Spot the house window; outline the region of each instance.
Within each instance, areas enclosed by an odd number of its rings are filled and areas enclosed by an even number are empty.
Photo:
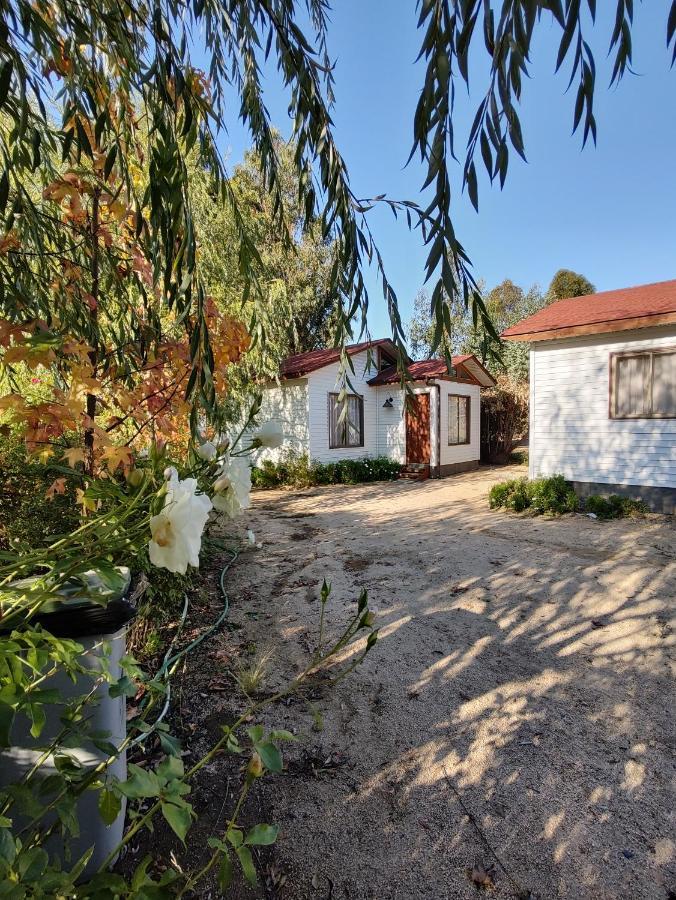
[[[665,350],[652,350],[640,353],[611,354],[610,403],[610,418],[669,418],[676,417],[676,347]]]
[[[363,397],[355,394],[347,394],[343,403],[339,403],[339,394],[331,392],[328,396],[329,418],[329,448],[338,448],[362,447],[364,443],[363,439],[364,425]]]
[[[470,443],[470,397],[463,395],[449,395],[448,400],[448,445],[461,445]]]

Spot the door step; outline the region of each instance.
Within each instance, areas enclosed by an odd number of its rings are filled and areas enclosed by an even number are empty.
[[[430,476],[430,468],[429,464],[415,463],[409,463],[400,470],[399,478],[402,479],[417,481],[422,481],[427,480]]]

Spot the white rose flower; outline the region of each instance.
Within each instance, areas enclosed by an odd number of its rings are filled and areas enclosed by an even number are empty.
[[[255,441],[258,446],[273,449],[279,447],[283,441],[283,433],[280,426],[277,422],[270,420],[262,425],[256,436]]]
[[[235,517],[241,509],[249,508],[250,502],[251,480],[251,473],[247,457],[226,455],[223,459],[223,464],[218,477],[214,483],[213,507],[231,517]]]
[[[185,574],[189,565],[198,567],[202,533],[212,506],[211,500],[205,495],[196,493],[197,483],[195,479],[179,480],[175,469],[171,466],[165,474],[169,483],[162,512],[152,517],[150,523],[152,538],[149,544],[149,556],[152,564],[175,573]]]
[[[195,450],[198,457],[205,461],[211,461],[216,458],[217,452],[216,446],[210,441],[205,441]]]

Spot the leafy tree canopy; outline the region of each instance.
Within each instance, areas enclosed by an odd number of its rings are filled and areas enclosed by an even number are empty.
[[[452,313],[451,338],[448,347],[451,355],[472,353],[482,360],[495,375],[505,373],[518,380],[526,379],[528,375],[528,345],[503,342],[498,343],[499,359],[492,352],[494,340],[481,321],[474,322],[470,311],[457,304]],[[547,301],[536,284],[526,292],[508,278],[489,291],[485,290],[481,284],[483,303],[498,333],[545,306]],[[432,321],[429,298],[424,290],[419,292],[414,301],[414,314],[409,324],[409,340],[413,358],[424,358],[430,355],[432,349],[434,325]]]
[[[595,286],[583,275],[567,269],[559,269],[553,277],[547,292],[547,298],[548,302],[554,302],[557,300],[580,296],[584,296],[595,292]]]
[[[196,429],[202,410],[210,417],[217,408],[216,370],[225,358],[239,358],[245,343],[237,338],[228,352],[228,323],[219,322],[221,352],[211,342],[213,316],[198,251],[199,237],[187,160],[194,153],[221,202],[231,208],[244,299],[268,288],[260,284],[261,236],[251,235],[218,149],[218,136],[227,127],[232,87],[239,96],[237,114],[250,131],[279,242],[291,242],[293,231],[276,139],[263,98],[262,69],[275,69],[288,91],[293,128],[293,163],[298,179],[297,206],[305,226],[316,221],[323,240],[335,247],[327,288],[336,305],[335,336],[339,343],[352,333],[355,321],[365,328],[369,297],[363,274],[368,263],[379,272],[396,342],[403,343],[404,331],[395,294],[369,226],[368,212],[381,203],[422,231],[428,251],[425,267],[434,322],[432,347],[447,350],[455,303],[469,309],[488,335],[496,334],[468,258],[454,227],[451,168],[464,136],[457,133],[455,107],[461,84],[469,85],[469,52],[482,53],[488,65],[471,70],[487,73],[462,159],[464,185],[473,204],[478,207],[478,157],[491,180],[506,181],[511,153],[526,157],[519,115],[523,79],[530,74],[531,49],[541,26],[561,33],[555,68],[568,68],[573,98],[573,128],[595,140],[596,65],[586,36],[595,23],[596,0],[525,0],[501,5],[491,0],[418,0],[424,81],[413,119],[412,158],[418,156],[424,169],[424,205],[382,197],[355,196],[332,129],[333,70],[328,53],[328,0],[110,0],[6,0],[0,9],[0,110],[6,123],[0,136],[0,212],[4,226],[0,247],[0,311],[12,327],[27,326],[20,340],[35,340],[37,323],[46,323],[54,355],[61,359],[66,337],[86,353],[95,378],[141,371],[163,344],[169,327],[183,361],[174,373]],[[614,84],[632,67],[633,1],[616,0],[616,15],[609,39]],[[676,54],[676,0],[665,11],[667,45]],[[204,43],[205,73],[195,66],[196,42]],[[88,393],[88,417],[95,411]]]
[[[190,163],[189,182],[194,199],[194,216],[200,237],[199,246],[204,281],[207,291],[224,311],[235,317],[241,317],[248,325],[254,340],[251,348],[230,378],[231,387],[244,387],[252,378],[275,377],[281,359],[288,355],[320,348],[331,342],[334,304],[329,288],[330,274],[336,251],[334,242],[323,239],[318,219],[307,221],[299,202],[298,176],[293,161],[296,148],[292,142],[286,143],[275,133],[274,140],[285,207],[288,231],[280,236],[274,210],[274,201],[261,174],[260,157],[253,151],[248,151],[242,164],[237,166],[229,182],[244,227],[259,252],[254,268],[259,289],[250,292],[239,268],[238,224],[230,207],[222,205],[214,194],[211,176],[195,161]]]

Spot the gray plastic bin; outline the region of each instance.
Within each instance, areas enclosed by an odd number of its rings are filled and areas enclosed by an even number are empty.
[[[113,591],[103,585],[95,572],[86,573],[86,587],[74,585],[63,590],[63,602],[50,604],[49,609],[32,619],[56,636],[72,638],[83,646],[82,664],[89,669],[98,670],[105,652],[110,673],[115,680],[121,676],[120,660],[125,653],[127,625],[136,612],[124,598],[129,590],[130,574],[128,569],[121,569],[122,580],[120,589]],[[92,845],[95,849],[83,875],[92,875],[124,836],[125,803],[114,823],[106,827],[98,811],[99,790],[86,790],[79,798],[76,809],[80,830],[80,837],[69,837],[70,859],[66,858],[63,839],[57,831],[46,841],[45,850],[62,858],[64,868],[70,868]],[[0,751],[0,788],[22,780],[63,727],[60,720],[62,706],[45,707],[46,723],[38,739],[31,737],[28,717],[18,715],[11,734],[12,747]],[[126,737],[126,696],[110,697],[108,684],[104,682],[96,686],[92,700],[83,710],[91,732],[107,733],[105,740],[119,747]],[[58,690],[64,701],[89,693],[97,682],[95,676],[82,675],[74,682],[63,672],[56,672],[41,687]],[[82,746],[59,749],[59,755],[66,754],[82,766],[92,769],[109,756],[84,738]],[[109,777],[126,780],[126,754],[124,750],[107,771]],[[39,777],[46,777],[56,771],[51,755],[40,767]],[[96,604],[87,598],[93,595],[104,597],[106,605]],[[45,824],[51,824],[52,819],[45,817]]]

